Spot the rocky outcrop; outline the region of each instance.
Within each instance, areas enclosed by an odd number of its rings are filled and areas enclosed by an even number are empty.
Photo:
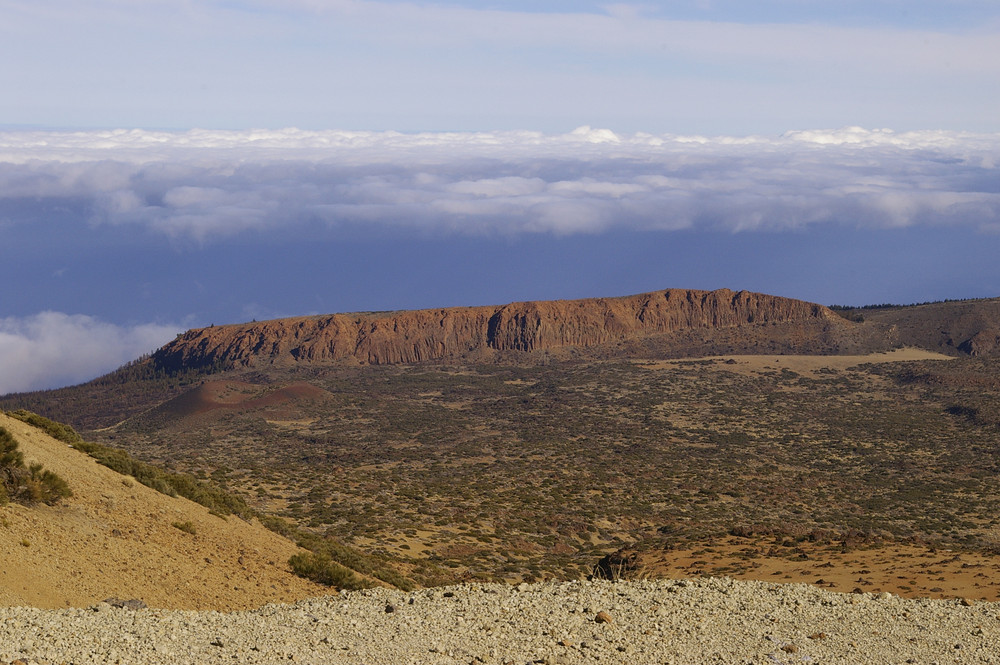
[[[988,328],[977,332],[958,346],[959,350],[971,356],[977,356],[994,355],[1000,347],[1000,329],[994,328]]]
[[[259,363],[324,362],[346,361],[367,364],[410,363],[509,352],[534,352],[567,348],[590,349],[643,340],[680,331],[726,329],[784,323],[821,324],[825,326],[849,325],[824,306],[801,301],[742,291],[667,290],[633,296],[569,301],[523,302],[494,307],[467,307],[387,313],[349,314],[293,318],[190,330],[154,354],[153,362],[167,371],[196,367],[231,368]]]
[[[1000,353],[1000,298],[937,302],[910,306],[888,306],[884,308],[865,309],[864,313],[865,327],[875,334],[885,334],[893,345],[918,347],[954,356],[994,356]]]

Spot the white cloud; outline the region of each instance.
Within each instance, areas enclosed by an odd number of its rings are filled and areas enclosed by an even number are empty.
[[[1000,220],[1000,135],[938,131],[898,132],[857,128],[789,132],[781,136],[717,137],[637,134],[626,135],[585,127],[567,134],[549,135],[532,132],[422,133],[277,130],[161,132],[0,132],[0,215],[8,224],[29,223],[23,209],[65,200],[85,201],[90,225],[136,225],[167,236],[213,242],[247,231],[288,233],[317,222],[334,229],[349,224],[353,231],[406,228],[445,234],[593,233],[601,231],[693,228],[744,232],[832,224],[885,228],[954,225],[990,228]],[[19,216],[4,212],[3,205],[21,205]]]
[[[51,388],[81,383],[113,370],[127,362],[156,349],[172,339],[181,328],[177,326],[150,324],[123,327],[104,322],[89,316],[46,311],[24,318],[0,318],[0,394]]]

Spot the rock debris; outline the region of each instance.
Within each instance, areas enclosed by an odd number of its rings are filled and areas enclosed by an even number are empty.
[[[1000,607],[993,603],[962,604],[960,600],[910,600],[887,594],[834,594],[808,585],[706,579],[692,580],[562,582],[526,585],[472,584],[407,592],[382,589],[361,591],[238,612],[178,611],[100,604],[100,612],[91,608],[56,610],[0,608],[0,663],[58,664],[277,663],[396,665],[635,663],[661,664],[720,663],[865,663],[873,665],[905,663],[1000,663]]]

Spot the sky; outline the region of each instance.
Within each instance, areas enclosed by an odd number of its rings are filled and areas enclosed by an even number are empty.
[[[604,3],[584,1],[404,2],[361,0],[0,0],[0,340],[0,393],[56,387],[88,380],[156,348],[187,328],[303,314],[493,304],[524,300],[623,295],[667,288],[747,289],[829,304],[866,304],[1000,296],[1000,4],[994,0],[822,2],[795,0]]]

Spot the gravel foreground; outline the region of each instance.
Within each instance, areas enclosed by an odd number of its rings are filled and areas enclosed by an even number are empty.
[[[796,663],[1000,663],[1000,604],[951,600],[909,600],[888,594],[833,594],[808,585],[705,579],[626,582],[577,582],[507,585],[475,584],[403,592],[378,589],[308,600],[291,605],[269,605],[254,611],[227,613],[115,608],[103,603],[88,609],[51,610],[0,608],[0,663],[76,664],[105,663],[343,663],[372,665],[437,664],[615,663],[666,664],[733,663],[791,664]]]

